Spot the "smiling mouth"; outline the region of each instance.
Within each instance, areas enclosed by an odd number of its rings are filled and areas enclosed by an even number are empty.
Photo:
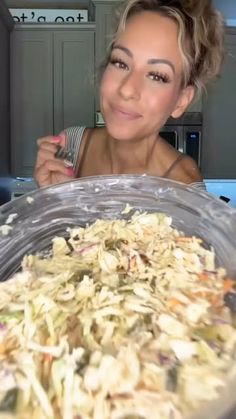
[[[113,112],[119,117],[130,120],[132,120],[140,118],[142,115],[136,112],[131,111],[116,107],[112,107]]]

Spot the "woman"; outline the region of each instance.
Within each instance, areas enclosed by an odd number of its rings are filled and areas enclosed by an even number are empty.
[[[111,44],[100,87],[100,107],[106,126],[101,128],[75,128],[66,130],[58,137],[49,136],[38,140],[39,149],[35,169],[35,179],[41,187],[65,181],[75,177],[109,174],[145,174],[169,178],[189,184],[202,182],[202,177],[196,164],[190,157],[178,152],[158,134],[169,117],[179,118],[192,101],[195,95],[205,87],[206,83],[218,75],[222,61],[223,41],[223,26],[220,14],[213,9],[210,0],[161,1],[157,0],[128,0],[121,14],[115,35]],[[67,162],[56,157],[58,145],[72,148],[75,154],[73,167],[68,167]]]

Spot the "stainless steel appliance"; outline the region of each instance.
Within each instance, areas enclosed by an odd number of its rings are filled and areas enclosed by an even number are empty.
[[[179,118],[169,118],[165,126],[161,129],[160,134],[166,141],[181,152],[185,153],[192,157],[195,160],[199,167],[201,166],[201,151],[202,129],[202,114],[199,112],[186,112]],[[96,112],[96,126],[104,126],[104,121],[100,112]]]
[[[185,153],[190,156],[195,160],[199,167],[201,166],[201,151],[202,129],[202,114],[199,112],[186,112],[179,118],[169,118],[165,126],[161,129],[160,134],[166,141],[181,152]]]

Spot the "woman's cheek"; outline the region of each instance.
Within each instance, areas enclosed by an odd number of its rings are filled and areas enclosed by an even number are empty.
[[[104,72],[100,85],[99,95],[100,103],[100,107],[102,108],[103,106],[104,98],[106,95],[106,81],[105,74]]]
[[[100,102],[101,106],[106,107],[110,102],[115,100],[117,88],[116,87],[116,81],[114,77],[114,75],[112,75],[111,71],[104,73],[100,88]]]

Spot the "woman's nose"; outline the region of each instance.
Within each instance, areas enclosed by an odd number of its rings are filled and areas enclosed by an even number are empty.
[[[130,73],[126,74],[122,81],[121,81],[119,89],[119,92],[123,99],[127,100],[132,99],[138,100],[140,98],[141,94],[141,81],[139,75],[133,72],[128,72]]]

